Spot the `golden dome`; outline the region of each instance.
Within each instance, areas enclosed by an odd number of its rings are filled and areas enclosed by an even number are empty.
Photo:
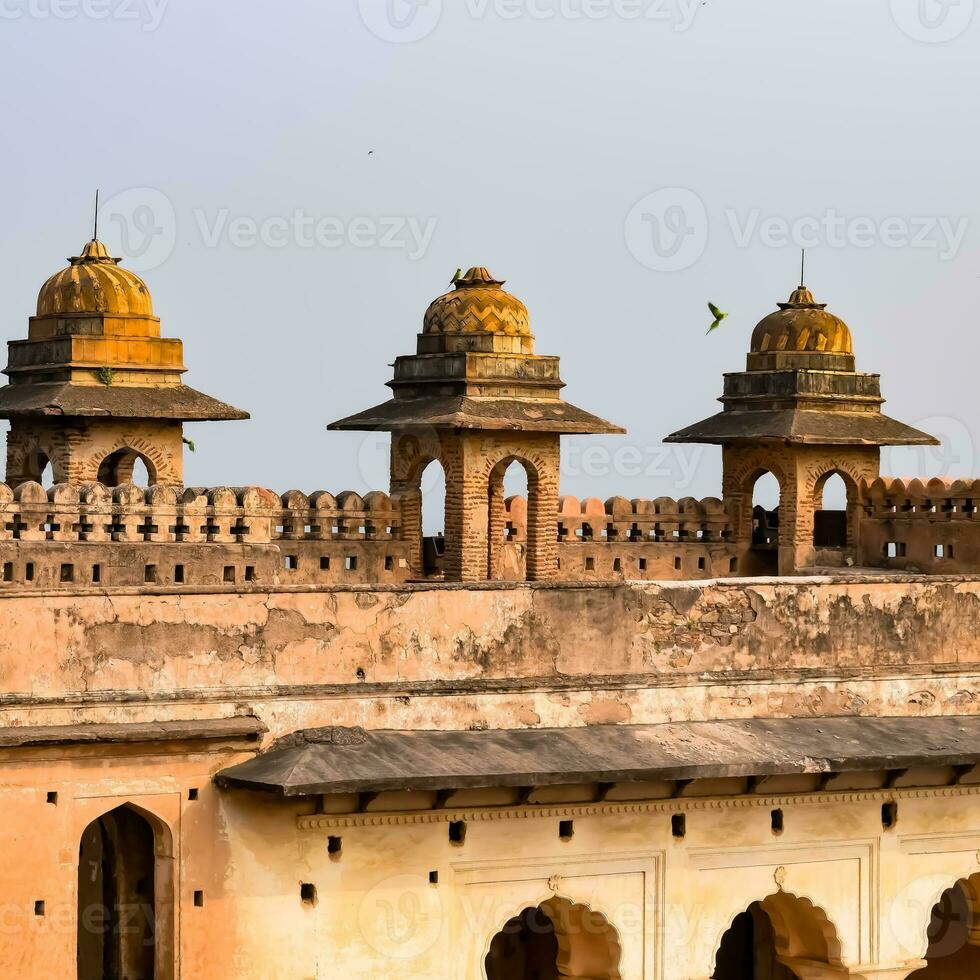
[[[812,352],[834,354],[852,354],[852,338],[848,326],[839,318],[825,311],[826,304],[815,303],[812,294],[806,287],[800,286],[791,295],[788,302],[777,304],[779,309],[763,318],[753,330],[751,345],[751,353],[767,353],[775,351],[800,352]]]
[[[148,288],[141,278],[131,271],[119,267],[120,259],[111,257],[105,245],[94,239],[86,244],[80,256],[69,258],[70,265],[51,276],[42,286],[37,299],[37,316],[66,315],[91,313],[99,314],[145,316],[153,316],[151,297]]]
[[[495,279],[485,267],[473,267],[465,275],[455,281],[455,288],[432,302],[425,313],[423,330],[424,334],[482,332],[527,337],[531,336],[528,310],[521,301],[501,288],[504,281]]]

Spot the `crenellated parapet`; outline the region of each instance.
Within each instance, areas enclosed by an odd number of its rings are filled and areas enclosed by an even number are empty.
[[[261,487],[182,488],[126,484],[112,488],[96,483],[78,485],[59,484],[48,489],[29,481],[13,488],[0,483],[0,555],[3,561],[3,583],[51,586],[213,585],[250,583],[276,585],[342,582],[398,582],[407,579],[407,548],[400,539],[401,510],[386,493],[318,492],[308,495],[294,489],[282,495]]]
[[[559,580],[628,579],[645,580],[722,577],[737,574],[739,548],[734,540],[733,525],[726,503],[717,498],[681,498],[629,499],[617,496],[608,499],[560,497],[557,527]],[[527,503],[524,497],[517,496],[506,499],[504,524],[505,556],[500,563],[508,578],[523,578],[520,559],[525,537]]]
[[[975,573],[980,566],[980,519],[977,512],[977,503],[980,499],[980,479],[946,479],[937,477],[929,480],[880,478],[864,482],[860,488],[862,507],[860,530],[860,562],[867,565],[932,573]]]

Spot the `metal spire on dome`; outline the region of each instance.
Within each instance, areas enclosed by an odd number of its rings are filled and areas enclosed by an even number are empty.
[[[97,187],[95,194],[95,206],[93,226],[93,232],[92,241],[98,241],[98,223],[99,201],[99,190]]]

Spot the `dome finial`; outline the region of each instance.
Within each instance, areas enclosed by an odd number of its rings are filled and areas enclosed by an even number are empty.
[[[804,273],[805,267],[805,248],[801,248],[801,263],[800,286],[800,290],[805,289],[805,277]]]
[[[93,227],[93,232],[92,241],[98,241],[98,222],[99,200],[99,190],[97,187],[95,194],[95,205]]]

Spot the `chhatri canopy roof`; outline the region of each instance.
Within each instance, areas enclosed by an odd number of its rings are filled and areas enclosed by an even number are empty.
[[[142,278],[121,266],[100,241],[92,239],[69,264],[45,281],[38,295],[36,314],[30,318],[28,339],[9,342],[6,372],[11,382],[0,390],[0,419],[33,416],[149,418],[179,421],[245,419],[249,414],[182,384],[181,377],[185,371],[181,340],[161,337],[159,318],[154,315],[150,293]]]
[[[527,308],[483,267],[475,267],[454,281],[454,289],[434,300],[426,312],[415,355],[396,358],[394,378],[388,384],[395,396],[387,402],[333,423],[331,429],[389,431],[412,427],[488,430],[518,429],[565,434],[588,433],[620,433],[626,430],[563,401],[558,357],[535,355]]]
[[[800,445],[901,445],[938,444],[932,436],[882,414],[879,375],[856,372],[850,331],[846,324],[815,301],[810,291],[801,285],[779,309],[763,318],[754,329],[745,372],[725,374],[723,411],[672,434],[665,441],[679,443],[707,443],[770,442]]]

